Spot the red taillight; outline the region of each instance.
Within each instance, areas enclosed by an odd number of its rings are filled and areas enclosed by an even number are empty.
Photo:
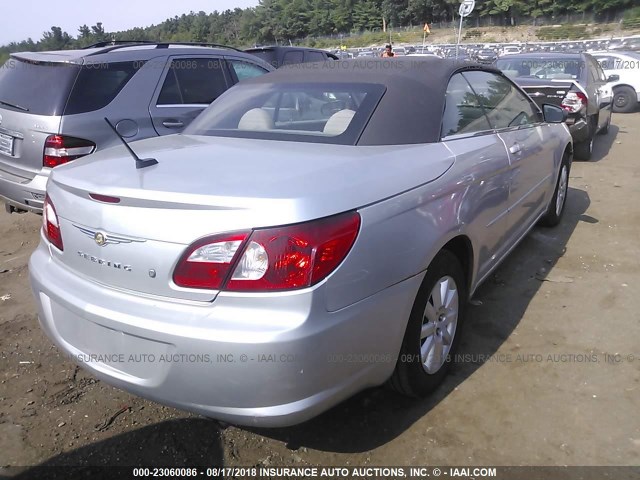
[[[290,290],[308,287],[318,283],[332,273],[348,254],[356,238],[360,225],[360,216],[355,211],[328,218],[284,227],[256,230],[250,235],[246,233],[217,236],[201,240],[189,248],[179,263],[174,274],[174,282],[180,286],[195,288],[220,289],[231,291],[263,291]]]
[[[319,282],[329,275],[344,259],[354,243],[360,224],[360,216],[354,212],[296,225],[255,231],[248,240],[247,245],[235,268],[232,276],[226,284],[225,290],[238,291],[250,291],[287,290],[308,287]]]
[[[64,250],[61,232],[58,217],[54,206],[51,202],[48,196],[46,196],[43,208],[43,230],[48,241],[60,250]]]
[[[45,141],[43,160],[43,166],[52,168],[92,153],[95,149],[95,144],[87,140],[61,135],[49,135]]]
[[[568,92],[561,104],[561,107],[566,110],[570,113],[576,113],[582,109],[587,107],[588,100],[585,94],[581,92]]]

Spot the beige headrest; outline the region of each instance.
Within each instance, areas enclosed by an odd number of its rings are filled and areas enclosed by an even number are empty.
[[[247,111],[242,117],[239,122],[238,127],[239,130],[244,130],[261,131],[274,129],[274,122],[269,112],[260,108],[254,108],[254,109]]]
[[[336,136],[342,134],[348,127],[356,112],[348,109],[344,109],[337,112],[330,117],[324,127],[323,133]]]

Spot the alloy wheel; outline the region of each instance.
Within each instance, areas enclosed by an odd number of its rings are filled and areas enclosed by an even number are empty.
[[[424,311],[420,339],[420,350],[422,366],[427,373],[434,374],[443,366],[448,357],[455,336],[459,311],[459,297],[458,288],[454,279],[448,275],[438,280],[431,292]]]
[[[557,195],[556,200],[556,215],[560,217],[566,198],[567,189],[568,183],[568,177],[567,168],[564,164],[561,169],[560,178],[559,178]]]

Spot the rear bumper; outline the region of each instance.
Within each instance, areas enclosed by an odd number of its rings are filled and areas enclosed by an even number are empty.
[[[107,383],[158,402],[232,423],[269,427],[287,426],[305,421],[363,389],[384,383],[393,371],[411,307],[423,275],[401,282],[357,303],[334,312],[327,312],[324,285],[291,294],[278,293],[252,297],[220,294],[213,304],[178,302],[147,298],[111,289],[80,278],[51,258],[48,245],[43,241],[31,257],[29,267],[32,287],[38,306],[41,326],[47,334],[67,355]]]
[[[48,178],[48,175],[37,174],[32,180],[27,180],[10,174],[4,171],[0,170],[0,201],[19,209],[31,211],[37,213],[42,213]]]

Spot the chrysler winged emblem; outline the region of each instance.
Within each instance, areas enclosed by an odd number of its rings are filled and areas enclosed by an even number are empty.
[[[99,231],[95,233],[94,238],[95,241],[97,245],[101,246],[105,245],[106,242],[107,244],[107,236],[102,232]]]
[[[142,243],[146,242],[146,239],[114,234],[105,232],[101,230],[86,227],[75,224],[73,225],[85,235],[93,239],[98,246],[103,247],[108,245],[137,242],[138,243]]]

